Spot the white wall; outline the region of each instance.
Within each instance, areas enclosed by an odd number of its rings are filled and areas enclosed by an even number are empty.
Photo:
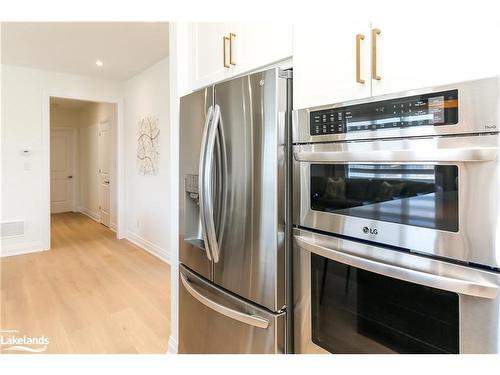
[[[48,248],[48,232],[44,229],[48,213],[47,190],[41,184],[49,167],[42,146],[46,135],[42,125],[48,116],[48,95],[76,98],[105,97],[122,98],[123,83],[96,79],[75,75],[58,73],[20,67],[1,65],[1,75],[1,123],[2,185],[1,198],[2,202],[1,217],[2,222],[21,220],[25,221],[25,233],[21,236],[1,239],[2,256],[40,250]],[[23,149],[30,150],[31,155],[25,157],[21,153]]]
[[[49,115],[49,96],[55,96],[86,100],[103,98],[102,102],[114,102],[105,98],[117,99],[125,111],[123,135],[112,138],[124,143],[123,147],[116,143],[115,148],[124,147],[125,155],[123,169],[117,170],[115,174],[125,172],[123,191],[115,194],[118,199],[127,201],[121,223],[125,222],[125,236],[165,260],[169,261],[171,238],[171,217],[178,214],[170,209],[170,186],[171,176],[169,90],[169,60],[164,59],[126,82],[122,83],[74,75],[6,65],[1,65],[2,81],[1,119],[2,193],[1,223],[20,220],[25,221],[25,233],[21,236],[1,239],[2,256],[48,249],[49,232],[46,227],[49,211],[48,193],[42,183],[48,173],[48,150],[42,148],[49,129],[44,127]],[[159,172],[154,176],[140,176],[136,169],[137,125],[140,118],[146,116],[155,116],[159,118],[160,130],[160,149]],[[109,116],[102,107],[94,107],[81,117],[81,126],[85,129],[84,121],[89,127],[89,137],[97,133],[90,128],[95,124]],[[95,209],[95,200],[82,198],[84,205]],[[121,121],[119,107],[114,110],[114,125]],[[64,121],[64,114],[54,121],[61,125]],[[32,153],[28,156],[23,156],[21,151],[26,149]],[[85,131],[80,128],[80,139],[85,139]],[[80,164],[82,180],[86,169]],[[80,151],[83,160],[84,151]],[[118,186],[118,180],[112,187]],[[112,217],[112,224],[117,220]]]
[[[165,58],[125,83],[125,141],[126,157],[125,161],[127,198],[126,205],[127,237],[141,246],[158,256],[168,261],[170,257],[169,247],[170,233],[169,228],[171,216],[177,214],[170,209],[170,191],[169,182],[171,178],[170,165],[170,146],[169,142],[170,134],[169,89],[169,60]],[[159,142],[160,157],[158,174],[153,176],[144,176],[139,174],[136,166],[137,144],[137,132],[139,119],[146,116],[153,116],[158,118],[160,127]]]
[[[67,128],[78,129],[80,122],[80,108],[68,108],[60,107],[57,105],[51,104],[50,109],[50,128]]]

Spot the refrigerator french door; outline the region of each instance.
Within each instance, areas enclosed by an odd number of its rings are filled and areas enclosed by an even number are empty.
[[[287,130],[290,101],[288,96],[291,84],[289,73],[277,68],[224,82],[181,98],[180,115],[180,236],[179,353],[285,353],[286,342],[285,233],[285,201],[288,197],[286,168]]]

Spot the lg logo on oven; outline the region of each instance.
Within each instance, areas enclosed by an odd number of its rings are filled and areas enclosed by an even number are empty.
[[[363,228],[363,232],[366,234],[371,234],[376,235],[378,234],[378,230],[374,228],[370,228],[366,226],[364,227]]]

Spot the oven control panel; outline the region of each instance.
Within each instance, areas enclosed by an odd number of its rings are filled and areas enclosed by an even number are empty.
[[[360,104],[310,112],[310,135],[321,135],[345,133],[359,131],[369,131],[385,129],[404,128],[419,126],[430,126],[453,125],[458,123],[458,90],[447,90],[449,91],[438,92]]]

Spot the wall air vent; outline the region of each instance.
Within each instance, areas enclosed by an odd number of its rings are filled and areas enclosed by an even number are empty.
[[[24,235],[24,221],[15,221],[11,222],[4,222],[0,224],[0,237],[2,238],[6,238]]]

